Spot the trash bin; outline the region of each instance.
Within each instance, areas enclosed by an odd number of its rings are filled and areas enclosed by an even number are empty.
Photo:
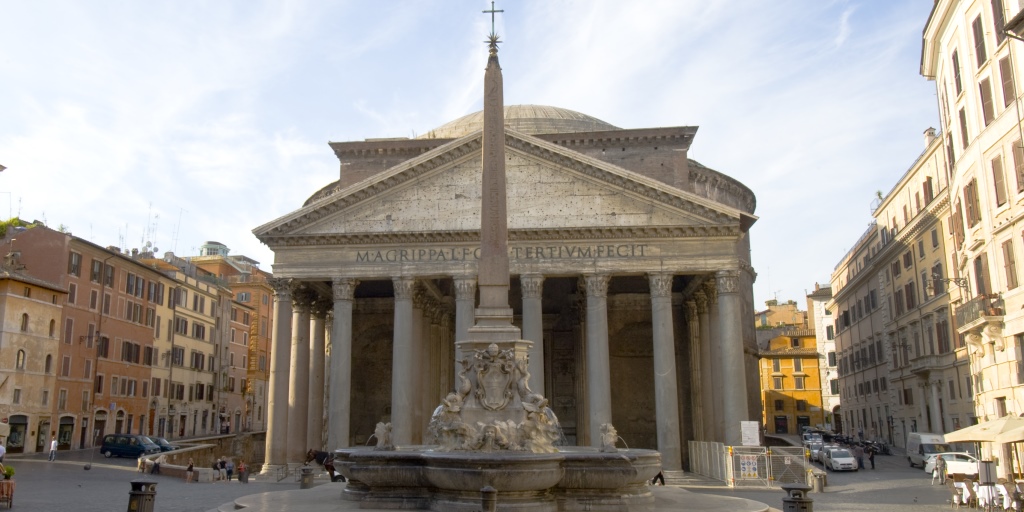
[[[783,505],[782,512],[813,512],[813,500],[806,497],[806,493],[810,490],[810,486],[798,484],[790,484],[780,486],[788,495],[782,499]]]
[[[825,492],[826,483],[826,479],[827,475],[823,473],[813,472],[813,470],[810,474],[810,483],[812,487],[813,492],[821,493]]]
[[[242,483],[247,483],[248,481],[248,471],[246,470],[242,470],[238,472],[239,481]]]
[[[129,496],[128,512],[153,512],[155,503],[156,489],[155,491],[156,483],[149,481],[139,479],[130,482],[131,488]]]
[[[308,489],[312,487],[313,481],[313,467],[302,467],[301,470],[300,485],[300,489]]]

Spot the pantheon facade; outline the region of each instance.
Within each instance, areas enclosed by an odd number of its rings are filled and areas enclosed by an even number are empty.
[[[740,421],[761,417],[758,388],[749,233],[754,220],[755,195],[742,183],[686,157],[697,127],[622,129],[578,112],[546,106],[505,106],[505,147],[511,293],[515,323],[533,344],[529,362],[531,389],[548,397],[569,444],[597,445],[600,441],[588,426],[588,410],[611,410],[612,422],[628,447],[661,449],[667,470],[686,464],[688,440],[711,440],[740,445]],[[369,443],[379,421],[403,426],[395,444],[430,444],[427,427],[432,411],[452,388],[461,356],[455,347],[473,324],[480,239],[482,111],[438,127],[421,137],[329,143],[340,162],[340,178],[315,193],[299,209],[253,230],[274,252],[275,326],[272,343],[267,450],[268,468],[301,461],[309,448],[330,450]],[[588,379],[608,380],[611,400],[587,396]],[[414,404],[393,411],[392,402]],[[666,442],[663,431],[680,437]]]

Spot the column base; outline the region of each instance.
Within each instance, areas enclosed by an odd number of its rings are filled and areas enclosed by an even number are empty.
[[[275,477],[279,475],[283,475],[288,469],[288,465],[284,464],[263,464],[261,470],[258,475],[263,476],[268,476]]]

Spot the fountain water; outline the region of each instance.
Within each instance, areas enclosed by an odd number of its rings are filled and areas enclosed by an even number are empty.
[[[559,424],[545,397],[530,390],[528,364],[531,341],[521,339],[520,330],[511,324],[512,310],[508,305],[509,273],[506,201],[502,78],[497,56],[498,37],[492,30],[485,81],[481,223],[481,256],[478,271],[480,302],[468,339],[457,342],[461,360],[456,389],[447,395],[433,413],[428,429],[438,444],[426,446],[394,446],[390,439],[390,424],[379,424],[375,435],[378,441],[375,448],[357,447],[337,450],[335,465],[348,480],[343,497],[361,502],[359,507],[471,511],[480,509],[482,487],[490,486],[498,491],[498,511],[640,510],[653,508],[654,499],[647,484],[661,469],[661,456],[656,450],[616,449],[617,433],[609,423],[601,427],[600,448],[555,446],[561,435]]]

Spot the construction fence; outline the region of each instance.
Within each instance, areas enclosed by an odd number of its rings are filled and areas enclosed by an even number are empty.
[[[807,483],[809,479],[808,474],[812,469],[804,448],[794,447],[727,446],[721,443],[713,442],[689,441],[690,471],[703,476],[724,482],[731,487],[769,487],[790,483]]]

